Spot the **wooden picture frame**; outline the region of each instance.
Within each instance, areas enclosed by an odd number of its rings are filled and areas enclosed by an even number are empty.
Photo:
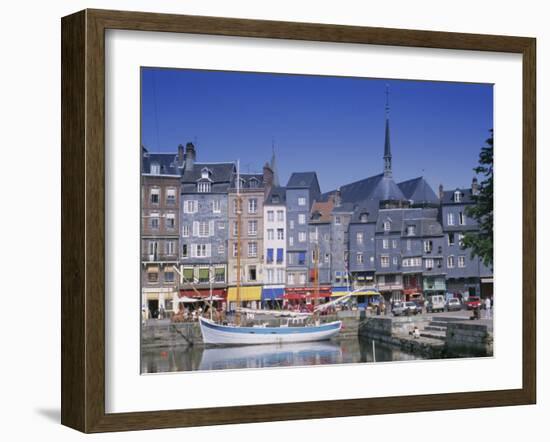
[[[62,424],[84,432],[99,432],[348,416],[529,404],[536,402],[536,127],[535,69],[536,42],[533,38],[332,25],[98,10],[85,10],[62,18],[62,359]],[[107,29],[151,31],[314,41],[515,53],[523,55],[523,242],[522,345],[523,385],[520,389],[291,403],[109,414],[105,410],[105,141],[105,33]]]

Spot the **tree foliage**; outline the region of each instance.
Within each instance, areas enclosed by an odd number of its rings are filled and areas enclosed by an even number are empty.
[[[466,209],[466,215],[476,220],[479,226],[479,231],[467,233],[464,238],[463,247],[471,250],[472,257],[476,256],[480,258],[485,265],[492,268],[493,264],[493,132],[491,129],[491,136],[486,141],[486,145],[482,147],[479,157],[479,165],[473,169],[476,174],[481,176],[482,178],[478,185],[478,192],[472,198],[475,204]]]

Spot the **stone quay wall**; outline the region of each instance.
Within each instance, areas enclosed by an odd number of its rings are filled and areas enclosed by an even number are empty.
[[[493,334],[488,325],[472,323],[461,322],[457,323],[449,323],[447,327],[446,336],[446,345],[450,354],[458,356],[463,355],[475,355],[484,356],[493,354]]]

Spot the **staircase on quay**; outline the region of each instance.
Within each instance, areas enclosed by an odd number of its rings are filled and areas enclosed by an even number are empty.
[[[428,323],[420,332],[420,336],[427,338],[444,341],[446,340],[447,327],[450,322],[461,322],[469,320],[467,317],[441,316],[433,316]]]

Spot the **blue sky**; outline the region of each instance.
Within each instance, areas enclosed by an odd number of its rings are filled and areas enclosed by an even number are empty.
[[[316,171],[323,191],[382,172],[383,162],[386,86],[389,85],[390,120],[394,178],[397,182],[423,175],[436,191],[440,182],[447,188],[470,186],[480,150],[493,126],[493,85],[399,80],[167,69],[142,68],[142,144],[151,151],[176,153],[178,144],[195,141],[198,162],[241,161],[242,171],[261,171],[262,165],[271,158],[272,143],[274,139],[280,181],[284,185],[293,171]]]

